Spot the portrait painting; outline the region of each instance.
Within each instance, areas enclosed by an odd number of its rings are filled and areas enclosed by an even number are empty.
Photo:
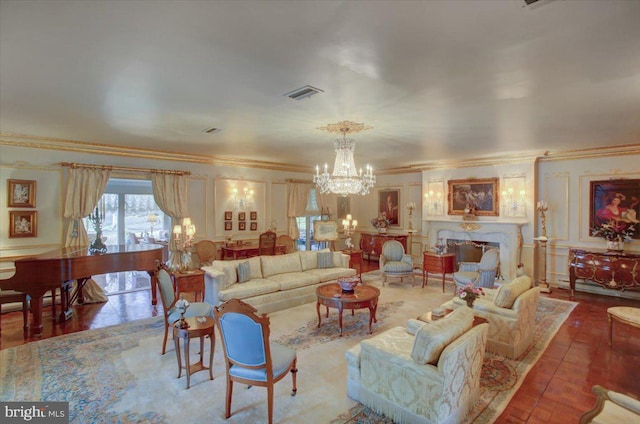
[[[251,222],[250,225],[250,231],[257,231],[257,222]]]
[[[239,223],[239,231],[245,231],[246,229],[246,222],[242,221],[240,222]]]
[[[385,216],[389,222],[389,226],[400,226],[400,218],[401,214],[400,205],[400,189],[379,189],[378,211],[379,215]]]
[[[462,215],[470,213],[480,216],[499,216],[499,178],[472,179],[448,180],[448,215]]]
[[[252,221],[256,221],[257,219],[257,211],[251,211],[250,214],[250,220]]]
[[[591,181],[590,186],[590,228],[594,228],[612,221],[625,227],[632,227],[636,230],[632,236],[635,239],[640,239],[640,221],[638,217],[640,214],[640,179],[630,179],[628,180],[617,180]]]
[[[37,237],[37,211],[9,211],[9,238]]]
[[[232,211],[225,211],[224,214],[224,220],[227,221],[231,221],[232,219]]]
[[[227,231],[231,231],[232,229],[232,221],[225,221],[224,226],[224,230]]]
[[[246,221],[246,212],[239,212],[238,215],[238,220],[241,221]]]
[[[36,180],[22,180],[8,179],[8,207],[24,207],[35,208],[36,204]]]
[[[345,197],[339,196],[341,197],[337,197],[337,218],[341,220],[346,218],[346,214],[350,214],[350,199],[349,197]]]

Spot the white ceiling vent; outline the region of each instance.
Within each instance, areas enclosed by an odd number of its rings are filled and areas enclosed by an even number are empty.
[[[310,97],[315,94],[324,92],[323,90],[313,87],[309,85],[305,85],[305,86],[285,94],[284,95],[290,98],[295,100],[299,100]]]
[[[204,129],[203,132],[208,133],[208,134],[215,133],[220,131],[220,129],[215,127],[211,127],[211,128]]]

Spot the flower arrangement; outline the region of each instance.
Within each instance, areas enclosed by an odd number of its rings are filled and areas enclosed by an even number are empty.
[[[374,227],[379,229],[382,228],[387,228],[390,224],[390,220],[386,218],[386,214],[385,213],[381,213],[376,217],[371,219],[371,223]]]
[[[591,235],[594,237],[600,237],[607,241],[620,242],[631,242],[635,231],[635,227],[619,221],[611,220],[606,223],[604,223],[597,227],[591,229]]]
[[[473,286],[468,284],[465,287],[458,289],[458,297],[461,299],[466,301],[469,306],[471,306],[477,297],[486,295],[485,294],[482,288]]]

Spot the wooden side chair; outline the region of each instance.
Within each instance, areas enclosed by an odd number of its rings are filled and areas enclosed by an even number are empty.
[[[259,235],[259,244],[258,255],[262,256],[263,255],[275,255],[276,239],[277,238],[276,233],[271,231],[268,231]]]
[[[285,253],[292,253],[296,251],[297,249],[295,242],[290,236],[286,235],[281,235],[279,236],[278,236],[276,241],[276,245],[281,245],[286,246]]]
[[[162,349],[163,356],[166,351],[166,344],[168,336],[169,327],[180,319],[180,313],[175,307],[177,300],[170,274],[167,268],[163,266],[158,271],[157,284],[163,305],[165,324],[165,328]],[[191,302],[184,315],[185,317],[212,316],[212,306],[206,302]]]
[[[23,330],[26,336],[28,333],[28,323],[29,301],[29,296],[25,293],[13,290],[0,290],[0,316],[1,314],[1,305],[11,303],[15,303],[22,302],[23,322]],[[1,330],[1,324],[0,327]]]
[[[216,246],[214,242],[210,240],[202,240],[196,244],[196,252],[199,258],[200,266],[210,266],[216,258],[217,251]]]
[[[214,308],[214,317],[220,333],[225,358],[227,383],[225,417],[230,418],[233,386],[233,382],[258,386],[267,387],[268,421],[271,424],[273,420],[273,408],[274,384],[284,378],[291,371],[293,386],[291,395],[295,396],[297,391],[296,380],[297,367],[296,369],[297,358],[295,350],[269,341],[269,318],[266,314],[258,315],[256,309],[238,299],[232,299]]]

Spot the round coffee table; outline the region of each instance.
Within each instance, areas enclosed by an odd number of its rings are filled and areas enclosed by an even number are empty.
[[[213,380],[212,368],[215,347],[214,326],[215,322],[213,318],[209,317],[190,317],[185,319],[189,327],[184,329],[179,327],[180,320],[176,322],[173,327],[173,334],[178,365],[178,378],[180,378],[182,373],[182,369],[186,368],[186,388],[189,389],[190,385],[190,376],[194,373],[201,370],[209,370],[209,374],[210,380]],[[200,338],[199,362],[192,364],[190,362],[190,356],[189,347],[191,338],[196,338]],[[209,364],[206,367],[203,362],[204,344],[204,340],[205,336],[209,336],[210,344]],[[184,340],[184,356],[185,366],[183,367],[179,343],[180,338]]]
[[[318,329],[321,325],[321,319],[320,306],[323,305],[327,308],[326,314],[327,318],[329,313],[329,308],[337,308],[339,312],[339,318],[340,336],[342,336],[343,324],[343,309],[352,309],[352,314],[355,309],[361,309],[368,308],[370,313],[369,322],[369,333],[372,332],[371,328],[372,322],[377,322],[375,315],[377,308],[378,299],[380,292],[378,288],[368,285],[360,285],[356,286],[353,292],[344,292],[338,283],[332,283],[320,286],[316,289],[317,301]]]

